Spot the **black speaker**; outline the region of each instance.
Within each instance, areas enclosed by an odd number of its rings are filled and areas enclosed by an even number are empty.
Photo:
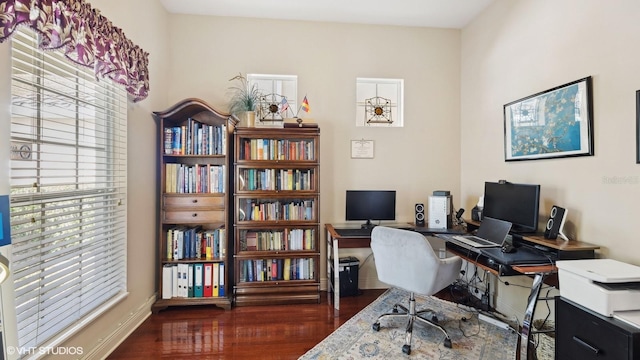
[[[566,209],[553,205],[551,209],[549,218],[546,224],[544,236],[547,239],[556,239],[559,234],[562,238],[567,239],[562,232],[567,213]]]
[[[425,211],[424,204],[422,203],[417,203],[415,206],[415,222],[416,226],[423,227],[425,226]]]

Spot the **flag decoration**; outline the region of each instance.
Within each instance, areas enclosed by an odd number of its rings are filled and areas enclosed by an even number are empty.
[[[288,110],[289,106],[287,99],[284,97],[282,97],[281,104],[281,108],[280,112],[281,114],[286,112]]]
[[[308,113],[309,111],[310,113],[310,107],[306,96],[305,96],[302,102],[301,109]]]

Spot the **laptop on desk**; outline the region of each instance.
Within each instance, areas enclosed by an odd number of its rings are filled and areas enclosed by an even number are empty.
[[[476,235],[461,235],[437,234],[437,236],[445,240],[467,249],[498,248],[502,247],[512,226],[510,222],[488,217],[484,217]]]

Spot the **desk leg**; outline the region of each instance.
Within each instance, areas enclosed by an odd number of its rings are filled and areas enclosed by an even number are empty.
[[[545,274],[541,273],[537,273],[534,277],[532,286],[527,305],[520,336],[520,360],[526,360],[530,359],[530,352],[534,350],[530,343],[532,322]]]
[[[340,307],[340,284],[339,269],[340,271],[339,264],[339,255],[338,240],[333,238],[333,264],[334,272],[333,270],[334,276],[334,309],[339,311]]]
[[[329,300],[333,302],[334,312],[339,310],[340,302],[340,291],[339,268],[339,257],[338,240],[332,237],[329,231],[327,231],[327,277],[329,284]]]

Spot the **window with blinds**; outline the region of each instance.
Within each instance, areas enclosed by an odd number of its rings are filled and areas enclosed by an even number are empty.
[[[126,131],[127,97],[125,89],[107,80],[97,81],[92,70],[75,64],[58,51],[42,51],[37,48],[36,34],[29,29],[22,28],[12,38],[11,127],[11,195],[12,269],[14,274],[15,296],[19,347],[50,346],[70,335],[126,295],[126,165],[127,135]]]

